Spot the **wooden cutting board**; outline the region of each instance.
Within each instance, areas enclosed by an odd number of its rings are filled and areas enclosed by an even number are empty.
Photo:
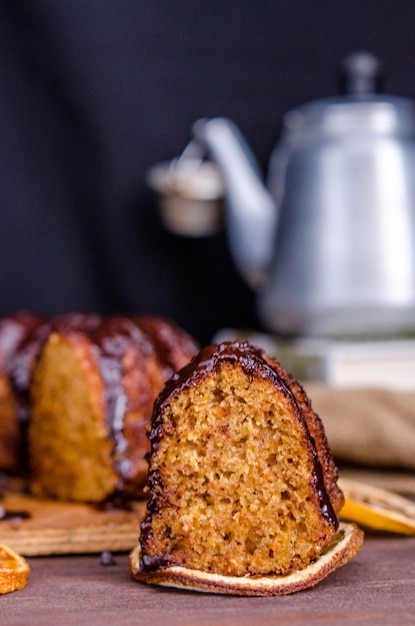
[[[8,545],[24,556],[34,556],[99,553],[105,550],[114,551],[129,551],[137,544],[140,524],[145,512],[146,502],[142,501],[134,503],[131,510],[114,509],[101,510],[96,507],[77,503],[65,503],[46,500],[40,500],[18,492],[6,492],[0,500],[0,506],[6,510],[7,518],[0,520],[0,542]]]

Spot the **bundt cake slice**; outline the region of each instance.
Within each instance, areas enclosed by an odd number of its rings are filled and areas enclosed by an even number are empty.
[[[50,334],[34,367],[31,388],[31,415],[28,440],[30,460],[30,489],[34,495],[75,501],[100,502],[119,496],[139,497],[147,479],[148,464],[145,458],[149,445],[146,430],[149,423],[154,399],[165,382],[150,342],[132,321],[121,317],[107,318],[89,332],[63,327]]]
[[[333,569],[355,554],[361,545],[362,537],[357,528],[341,529],[341,537],[337,536],[338,522],[330,493],[336,493],[335,500],[339,501],[338,490],[329,485],[330,477],[326,477],[303,411],[292,390],[288,375],[260,350],[245,343],[225,343],[204,348],[192,362],[170,379],[155,403],[150,436],[151,448],[147,513],[141,525],[140,544],[131,556],[131,571],[134,578],[146,582],[253,595],[284,593],[314,584]],[[281,586],[281,581],[263,585],[264,579],[292,576],[293,572],[304,571],[330,550],[337,551],[337,557],[304,582]],[[262,584],[240,584],[249,578]],[[331,455],[326,448],[324,456]]]

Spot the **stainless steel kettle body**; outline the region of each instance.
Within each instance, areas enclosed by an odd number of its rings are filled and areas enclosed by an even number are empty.
[[[259,310],[266,326],[279,332],[307,335],[369,335],[411,332],[415,330],[415,112],[413,103],[403,99],[381,99],[374,97],[357,97],[307,105],[287,114],[283,138],[271,157],[269,172],[269,188],[279,208],[273,255],[267,280],[259,296]]]
[[[349,90],[347,96],[311,102],[286,113],[282,138],[271,156],[267,187],[263,184],[256,161],[238,130],[230,120],[219,118],[198,120],[193,127],[192,151],[207,154],[220,172],[225,192],[228,240],[235,263],[249,284],[258,291],[258,314],[267,328],[280,334],[310,336],[363,336],[367,337],[415,333],[415,104],[409,99],[376,95],[374,89],[377,62],[374,56],[359,52],[346,60]],[[175,162],[174,172],[184,169],[182,158]],[[199,162],[192,158],[190,170]]]

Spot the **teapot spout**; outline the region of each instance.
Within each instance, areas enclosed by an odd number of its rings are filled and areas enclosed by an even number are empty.
[[[262,181],[259,166],[242,135],[233,122],[225,118],[199,119],[193,126],[193,132],[195,139],[204,144],[221,171],[225,186],[227,234],[231,253],[236,266],[248,284],[255,289],[259,288],[264,282],[273,253],[277,216],[277,210],[274,200]]]

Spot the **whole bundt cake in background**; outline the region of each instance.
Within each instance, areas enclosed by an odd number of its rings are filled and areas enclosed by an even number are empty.
[[[135,497],[140,494],[146,479],[148,466],[145,456],[150,447],[146,433],[154,399],[168,378],[194,356],[199,348],[197,342],[171,320],[149,315],[102,317],[94,313],[73,312],[48,318],[22,312],[0,320],[0,471],[28,477],[34,493],[57,498],[98,501],[118,493]],[[26,466],[30,455],[30,467]]]
[[[150,436],[151,444],[147,514],[141,525],[140,544],[131,556],[131,572],[140,581],[233,591],[229,579],[249,577],[285,576],[307,567],[324,553],[335,539],[338,526],[337,515],[344,497],[336,483],[336,474],[320,420],[314,414],[304,391],[286,374],[281,366],[258,349],[245,343],[226,343],[205,348],[185,367],[168,381],[155,403]],[[353,539],[343,551],[343,562],[357,551],[361,544],[361,536],[357,529],[349,534]],[[210,577],[206,584],[203,573]]]
[[[154,400],[162,388],[170,371],[159,357],[161,337],[156,349],[151,336],[140,329],[133,319],[122,317],[103,318],[99,324],[91,329],[60,325],[49,335],[34,365],[30,390],[31,413],[28,436],[30,490],[34,495],[75,501],[100,502],[118,497],[133,498],[142,496],[147,477],[148,465],[146,455],[149,450],[148,431]],[[187,362],[198,349],[195,342],[190,340],[181,350],[181,362]],[[160,318],[159,323],[172,334],[179,333],[174,324]]]

